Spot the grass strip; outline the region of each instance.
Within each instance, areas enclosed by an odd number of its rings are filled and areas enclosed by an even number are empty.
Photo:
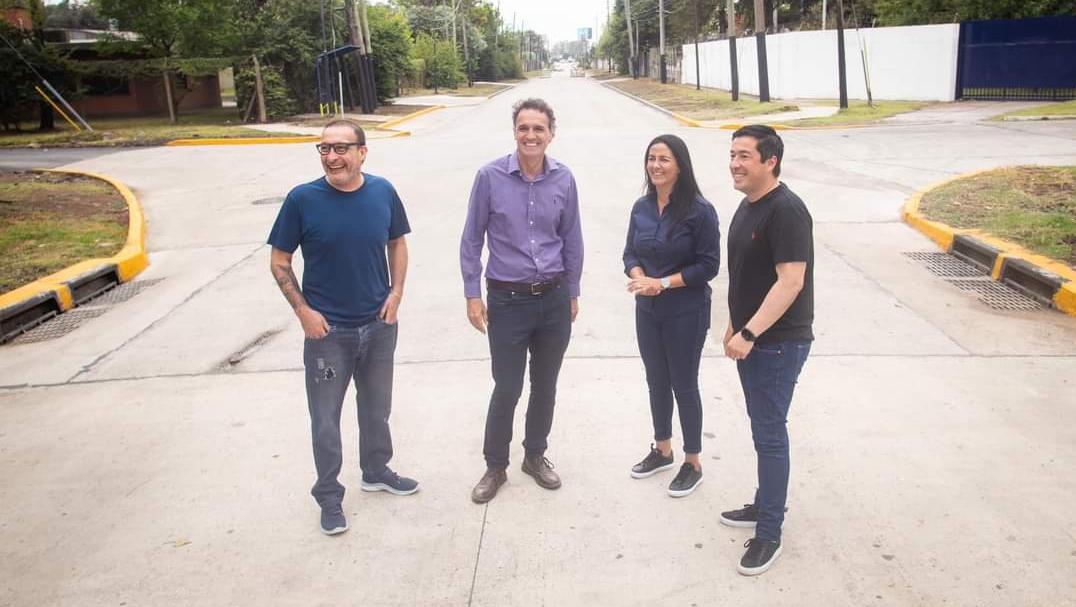
[[[742,95],[740,101],[732,101],[730,92],[704,88],[697,91],[693,85],[663,84],[645,79],[631,80],[610,81],[609,85],[634,95],[670,111],[692,119],[706,121],[799,110],[798,106],[779,101],[763,103],[746,98]]]
[[[997,237],[1017,243],[1032,251],[1056,259],[1076,269],[1076,166],[1058,167],[1021,166],[990,171],[948,183],[927,193],[922,200],[919,210],[928,218],[945,223],[955,228],[978,229]]]

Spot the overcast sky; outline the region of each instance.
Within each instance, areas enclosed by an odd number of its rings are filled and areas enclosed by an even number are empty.
[[[514,12],[516,16],[517,28],[522,24],[527,28],[549,37],[550,42],[576,39],[578,27],[592,27],[595,43],[606,21],[607,0],[499,0],[501,15],[510,26]],[[611,9],[613,0],[609,0],[608,5]],[[497,5],[497,0],[492,0],[493,5]]]

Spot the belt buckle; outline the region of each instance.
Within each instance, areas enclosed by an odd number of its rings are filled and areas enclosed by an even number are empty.
[[[530,294],[535,296],[540,295],[544,292],[541,288],[546,284],[540,282],[538,283],[533,283],[529,285]]]

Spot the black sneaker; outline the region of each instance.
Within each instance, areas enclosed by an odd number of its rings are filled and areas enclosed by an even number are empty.
[[[737,568],[738,572],[743,575],[752,576],[764,573],[772,566],[781,553],[781,541],[770,541],[753,538],[745,542],[746,551]]]
[[[665,456],[652,444],[650,451],[642,461],[632,467],[631,472],[631,476],[638,479],[648,477],[658,472],[672,468],[674,465],[674,458],[672,454]]]
[[[387,467],[380,478],[370,478],[364,472],[362,477],[361,490],[369,492],[386,491],[394,495],[403,496],[410,495],[418,491],[419,486],[417,481],[406,477],[402,477]]]
[[[322,509],[321,518],[321,529],[324,534],[329,535],[336,535],[344,532],[348,530],[348,524],[340,506],[331,506]]]
[[[758,520],[758,508],[753,504],[745,504],[742,509],[722,512],[720,516],[720,522],[725,525],[733,527],[744,528],[755,528]]]
[[[689,463],[684,463],[681,467],[679,472],[669,486],[668,490],[668,494],[673,497],[683,497],[692,493],[702,481],[702,473]]]

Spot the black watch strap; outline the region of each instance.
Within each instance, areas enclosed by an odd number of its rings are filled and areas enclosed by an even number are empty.
[[[745,327],[741,329],[740,334],[746,342],[754,342],[757,336],[751,331]]]

